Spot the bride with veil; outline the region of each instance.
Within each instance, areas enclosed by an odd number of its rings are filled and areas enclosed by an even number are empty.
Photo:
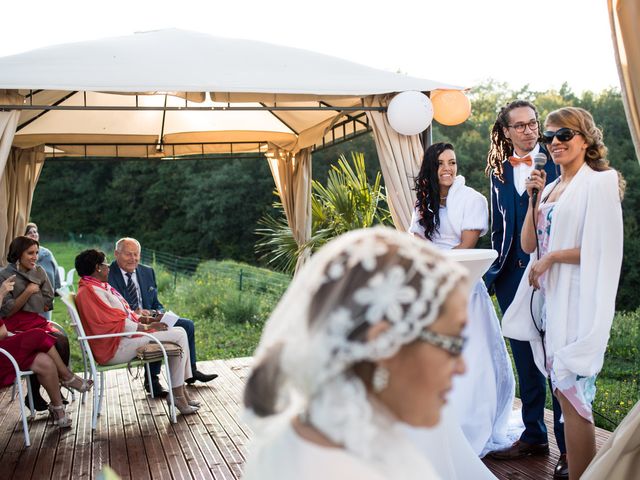
[[[465,270],[455,262],[447,259],[428,243],[392,229],[378,227],[350,232],[330,242],[314,255],[296,276],[266,324],[244,392],[245,416],[254,433],[243,479],[315,479],[432,480],[442,478],[407,438],[402,424],[418,427],[432,427],[438,424],[454,375],[463,374],[465,367],[461,355],[465,340],[462,334],[466,322],[469,291]]]

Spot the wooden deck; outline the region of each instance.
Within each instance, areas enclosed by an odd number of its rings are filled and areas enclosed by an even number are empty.
[[[549,410],[545,410],[545,422],[547,426],[550,450],[550,455],[546,456],[529,457],[510,461],[501,461],[486,459],[483,461],[493,473],[501,480],[528,480],[553,479],[553,473],[559,457],[559,451],[555,442],[555,438],[553,432],[553,412]],[[596,444],[598,450],[609,437],[611,432],[596,427]],[[520,409],[521,405],[519,399],[515,398],[514,407]]]
[[[17,401],[10,402],[11,388],[0,390],[0,479],[94,479],[105,464],[109,465],[124,479],[239,479],[251,432],[237,417],[243,386],[252,359],[242,358],[198,363],[204,371],[217,373],[221,376],[209,384],[190,387],[190,393],[202,402],[203,406],[197,414],[184,417],[178,416],[178,424],[169,424],[166,402],[147,398],[140,380],[133,380],[124,369],[107,373],[107,393],[103,410],[96,431],[91,430],[91,400],[83,406],[77,401],[68,409],[75,420],[72,429],[58,430],[46,414],[40,413],[29,424],[32,446],[25,448]],[[500,479],[535,479],[550,478],[557,459],[557,451],[553,444],[551,456],[507,462],[488,462],[489,467]],[[604,441],[609,432],[598,431],[598,446]]]

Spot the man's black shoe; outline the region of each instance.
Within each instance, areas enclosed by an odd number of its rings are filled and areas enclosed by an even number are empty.
[[[549,452],[549,448],[548,443],[536,444],[531,444],[518,440],[511,446],[503,450],[493,451],[488,454],[489,457],[497,460],[512,460],[528,456],[547,455]]]
[[[563,480],[569,478],[569,470],[566,453],[565,454],[561,454],[554,470],[554,480]]]
[[[48,404],[42,397],[38,395],[36,398],[35,394],[33,399],[34,405],[34,409],[39,412],[46,411],[48,410]],[[28,394],[24,399],[25,406],[29,409],[29,405]]]
[[[159,398],[164,398],[168,396],[168,391],[161,385],[157,376],[152,377],[151,385],[153,388],[154,397]],[[151,394],[151,390],[148,383],[147,379],[145,378],[144,386],[147,393]]]
[[[188,379],[185,380],[186,383],[191,385],[197,381],[204,383],[208,382],[218,377],[218,374],[205,374],[199,371],[200,370],[196,370],[193,372],[193,376]]]

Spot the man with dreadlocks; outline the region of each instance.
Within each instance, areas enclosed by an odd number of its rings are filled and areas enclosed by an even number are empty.
[[[521,249],[520,236],[530,198],[524,184],[533,169],[533,156],[540,152],[546,154],[548,159],[545,168],[548,183],[554,180],[559,176],[555,165],[550,159],[548,153],[539,142],[540,137],[537,111],[534,105],[525,100],[515,100],[501,109],[491,132],[491,143],[487,159],[486,173],[490,176],[491,184],[492,225],[491,232],[492,247],[498,252],[498,257],[485,276],[487,287],[495,292],[498,302],[503,313],[507,310],[513,299],[524,271],[529,261],[529,256]],[[530,455],[546,455],[549,451],[547,431],[544,421],[544,410],[546,394],[546,380],[535,364],[529,342],[509,339],[519,379],[523,423],[525,428],[519,440],[507,449],[494,452],[490,455],[497,459],[513,459]],[[562,455],[555,470],[554,478],[568,478],[568,470],[566,462],[563,425],[560,421],[561,411],[557,400],[553,397],[554,428],[557,444]]]

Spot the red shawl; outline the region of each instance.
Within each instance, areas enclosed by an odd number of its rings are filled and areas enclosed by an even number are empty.
[[[92,277],[82,277],[79,282],[79,286],[75,301],[86,335],[90,336],[123,332],[126,317],[137,322],[138,318],[118,292],[113,289],[108,283],[103,283]],[[101,364],[106,364],[114,357],[120,343],[121,337],[90,340],[91,349],[97,362]],[[115,308],[105,303],[96,293],[95,288],[103,289],[109,294],[116,296],[122,305],[122,308]]]

